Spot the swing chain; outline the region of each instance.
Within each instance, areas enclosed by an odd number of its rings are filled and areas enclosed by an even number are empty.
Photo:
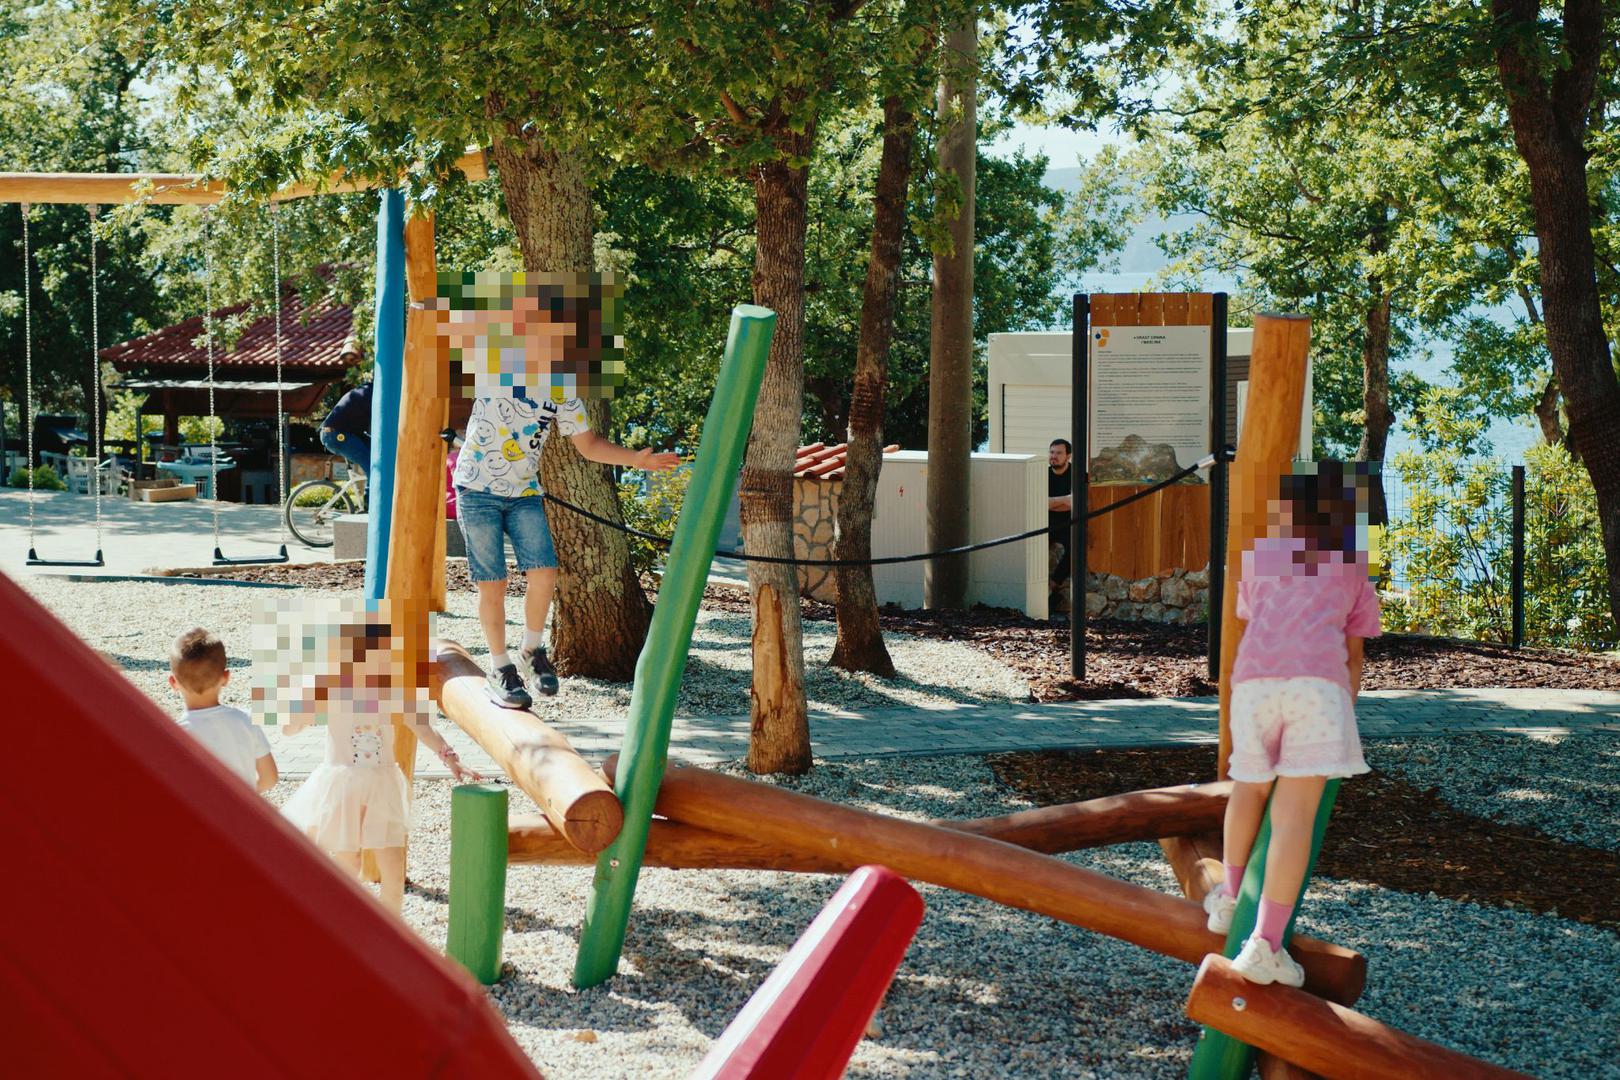
[[[34,441],[35,413],[32,372],[31,293],[31,267],[29,226],[30,204],[24,202],[21,206],[23,253],[24,299],[25,333],[25,368],[27,448],[26,468],[28,480],[28,514],[29,546],[31,551],[36,547],[34,494],[35,490],[35,445]]]
[[[96,228],[99,211],[98,205],[91,204],[87,207],[90,221],[90,285],[92,316],[91,385],[89,389],[93,400],[93,456],[90,473],[95,498],[94,509],[96,528],[96,549],[99,554],[103,549],[102,522],[102,457],[104,450],[101,409],[102,385],[99,364],[99,283]]]
[[[212,247],[214,224],[211,206],[203,209],[203,239],[205,310],[203,317],[204,335],[208,374],[210,497],[212,505],[213,535],[216,552],[220,545],[220,519],[217,458],[215,385],[215,361],[213,337],[213,272]]]
[[[277,507],[284,506],[287,497],[288,467],[286,448],[286,427],[283,391],[283,350],[281,298],[282,284],[280,265],[280,225],[275,202],[268,203],[272,237],[272,304],[274,319],[274,334],[276,397],[277,475]],[[289,539],[288,515],[284,512],[279,515],[281,523],[280,538],[284,548]]]

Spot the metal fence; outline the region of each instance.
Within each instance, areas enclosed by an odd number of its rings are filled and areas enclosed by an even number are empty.
[[[1385,625],[1388,630],[1506,643],[1597,650],[1617,649],[1617,635],[1607,600],[1604,556],[1592,488],[1584,473],[1566,463],[1537,461],[1529,468],[1490,460],[1450,461],[1427,455],[1384,464],[1383,480],[1388,519],[1382,556],[1386,569],[1381,590]]]

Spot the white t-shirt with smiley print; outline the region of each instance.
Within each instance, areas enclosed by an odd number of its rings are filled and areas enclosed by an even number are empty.
[[[590,430],[583,405],[578,397],[559,402],[510,397],[484,397],[475,399],[452,482],[459,488],[480,491],[503,497],[539,496],[542,492],[539,480],[539,463],[544,443],[554,428],[567,437]]]

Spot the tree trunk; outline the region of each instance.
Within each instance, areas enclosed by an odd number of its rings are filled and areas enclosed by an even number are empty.
[[[928,543],[931,550],[965,545],[970,537],[970,477],[972,444],[973,278],[976,133],[976,85],[977,45],[976,20],[972,17],[949,33],[946,44],[947,70],[938,92],[938,111],[959,115],[939,136],[939,167],[942,176],[954,174],[960,183],[961,208],[950,224],[951,253],[934,257],[930,349],[928,439]],[[925,606],[935,608],[965,608],[969,574],[967,555],[926,561],[924,576]]]
[[[883,420],[887,383],[888,355],[892,339],[914,131],[914,119],[898,95],[884,101],[884,139],[875,189],[871,251],[864,289],[858,345],[847,436],[847,464],[836,510],[838,536],[834,556],[842,561],[871,559],[871,529],[877,479],[882,465]],[[840,668],[892,677],[896,673],[882,636],[871,566],[837,568],[837,639],[830,663]]]
[[[1552,446],[1565,445],[1567,438],[1560,413],[1560,396],[1556,373],[1549,373],[1547,380],[1538,398],[1533,410],[1542,434],[1545,445]]]
[[[1616,625],[1620,627],[1620,382],[1615,375],[1603,323],[1597,279],[1585,145],[1588,115],[1600,59],[1615,43],[1605,42],[1602,0],[1570,0],[1563,6],[1563,49],[1546,78],[1533,51],[1541,10],[1538,0],[1493,0],[1492,8],[1501,32],[1496,58],[1517,148],[1528,166],[1540,266],[1544,326],[1555,375],[1566,404],[1569,446],[1585,465],[1594,486],[1605,552],[1609,603]]]
[[[1394,420],[1389,401],[1389,372],[1391,297],[1387,290],[1381,290],[1365,314],[1363,349],[1363,400],[1365,419],[1363,435],[1356,456],[1360,461],[1382,461],[1385,456],[1389,431]]]
[[[753,170],[756,216],[756,251],[751,283],[754,301],[776,312],[777,322],[759,395],[740,484],[740,515],[746,552],[789,558],[793,552],[792,468],[801,428],[804,374],[804,284],[808,167],[787,165],[789,158],[808,160],[813,146],[813,129],[794,134],[783,125],[777,134],[780,157]],[[756,773],[803,773],[811,767],[811,756],[805,698],[802,630],[796,567],[749,562],[748,575],[754,628],[749,768]]]
[[[561,673],[618,681],[630,681],[650,623],[651,609],[632,566],[625,535],[553,505],[547,515],[559,561],[560,583],[554,611],[551,653]],[[579,162],[554,152],[532,136],[518,146],[497,141],[493,154],[509,214],[516,230],[525,268],[534,272],[590,271],[594,265],[590,192]],[[547,492],[614,521],[622,521],[616,490],[607,467],[584,460],[567,438],[548,438],[541,462],[542,485]],[[611,416],[609,402],[597,399],[585,403],[592,431],[607,431]]]

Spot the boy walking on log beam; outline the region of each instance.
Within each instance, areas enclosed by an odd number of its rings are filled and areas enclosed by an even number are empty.
[[[590,430],[581,396],[608,396],[623,377],[622,340],[614,336],[616,288],[600,275],[441,274],[439,304],[448,311],[440,332],[472,393],[466,438],[454,474],[458,522],[465,540],[469,571],[479,594],[479,617],[490,651],[489,692],[493,700],[508,708],[527,709],[533,704],[524,675],[543,697],[558,694],[559,680],[544,643],[546,622],[559,577],[538,470],[545,443],[555,430],[570,439],[582,457],[597,463],[646,470],[669,470],[679,465],[677,454],[625,448]],[[507,585],[506,540],[526,581],[523,638],[517,661],[508,653],[505,604]]]

